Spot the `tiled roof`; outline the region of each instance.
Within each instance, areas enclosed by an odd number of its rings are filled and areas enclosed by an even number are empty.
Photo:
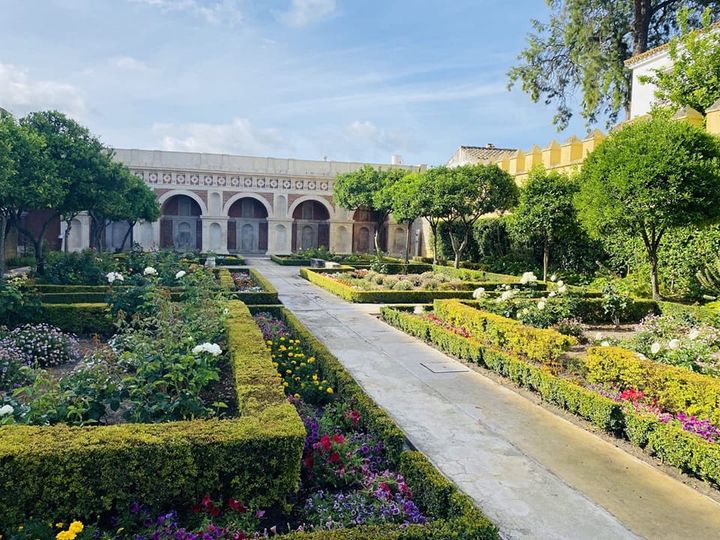
[[[644,52],[629,58],[624,61],[625,66],[629,68],[643,60],[661,53],[669,48],[669,42],[650,49],[649,49]],[[705,32],[720,29],[720,21],[719,21],[711,25],[706,29],[700,29],[699,31],[704,33]]]
[[[518,149],[504,148],[499,148],[490,145],[481,147],[475,146],[460,146],[461,150],[467,155],[475,159],[480,162],[495,162],[511,156]]]

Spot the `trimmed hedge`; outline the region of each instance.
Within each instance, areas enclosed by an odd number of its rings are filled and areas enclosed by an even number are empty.
[[[308,268],[300,268],[300,275],[309,281],[348,301],[356,303],[427,303],[439,298],[457,298],[468,299],[472,298],[472,291],[444,291],[440,290],[426,291],[398,291],[388,290],[366,291],[354,289],[331,278],[324,276],[319,272]],[[322,273],[327,269],[321,269]]]
[[[252,278],[264,291],[259,292],[235,291],[235,284],[230,271],[224,268],[219,269],[217,273],[219,282],[221,287],[230,290],[232,297],[243,302],[248,305],[258,305],[279,304],[278,292],[268,280],[259,272],[253,268],[246,267],[237,270],[249,273]]]
[[[623,426],[621,406],[617,402],[586,389],[568,380],[557,377],[548,369],[531,363],[519,357],[488,347],[486,343],[476,338],[466,338],[436,324],[409,313],[400,311],[389,307],[383,307],[380,312],[386,322],[412,335],[431,342],[443,351],[466,361],[480,364],[511,380],[518,385],[539,393],[543,399],[579,416],[608,432],[619,433]]]
[[[271,261],[284,266],[310,266],[311,262],[309,258],[305,258],[292,256],[282,255],[271,255],[270,257]]]
[[[461,539],[494,540],[499,538],[498,530],[473,503],[467,495],[460,493],[453,483],[446,479],[422,453],[405,449],[405,436],[386,412],[368,396],[335,356],[305,327],[293,313],[285,308],[275,308],[310,354],[315,357],[322,373],[343,398],[352,400],[367,423],[367,428],[384,440],[390,459],[399,466],[399,471],[405,478],[420,509],[434,520],[425,526],[412,525],[405,527],[396,525],[366,526],[334,531],[320,531],[309,533],[294,533],[281,537],[290,540],[364,540],[370,538],[432,540]]]
[[[628,388],[639,389],[649,396],[657,398],[660,406],[669,411],[682,412],[708,419],[716,425],[720,425],[720,379],[696,373],[677,367],[659,363],[639,357],[637,353],[618,347],[594,347],[589,349],[585,361],[587,372],[587,380],[592,383],[613,385],[623,389]]]
[[[112,318],[107,303],[63,303],[61,304],[42,304],[35,322],[44,322],[60,329],[65,332],[83,335],[95,334],[110,335],[114,330]]]
[[[552,363],[558,360],[561,355],[577,342],[573,337],[564,335],[550,329],[540,329],[526,326],[517,321],[491,313],[479,310],[456,300],[435,300],[434,305],[434,310],[437,316],[454,326],[463,327],[472,335],[490,347],[521,355],[541,363]]]
[[[23,522],[29,515],[54,521],[70,516],[89,521],[114,509],[125,509],[132,501],[141,501],[153,510],[186,503],[207,493],[218,494],[224,498],[232,495],[250,505],[266,507],[284,503],[297,492],[305,429],[293,406],[285,398],[277,372],[257,326],[244,305],[239,302],[231,302],[227,328],[241,417],[227,420],[200,420],[150,424],[126,424],[100,427],[38,426],[13,425],[0,427],[0,529],[7,529]]]
[[[518,285],[520,280],[519,276],[489,272],[482,270],[465,269],[463,268],[457,269],[451,266],[439,265],[432,265],[432,270],[443,273],[451,277],[476,281],[490,281],[499,282],[505,284],[514,284]],[[545,285],[541,282],[536,282],[537,285]]]

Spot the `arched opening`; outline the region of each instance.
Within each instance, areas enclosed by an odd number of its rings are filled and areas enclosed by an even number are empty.
[[[268,214],[266,207],[259,201],[251,197],[243,197],[234,202],[228,210],[228,251],[246,254],[264,254],[268,247],[268,224],[267,220]]]
[[[316,248],[321,247],[329,248],[329,221],[330,217],[327,209],[322,203],[312,200],[308,200],[299,204],[293,212],[292,216],[293,220],[292,249],[294,251]]]
[[[375,251],[374,240],[375,232],[377,228],[378,216],[377,212],[364,208],[358,208],[353,214],[353,252],[360,253],[367,253]],[[380,249],[386,252],[387,246],[387,222],[380,229],[379,239]]]
[[[192,198],[186,195],[175,195],[166,200],[162,206],[160,224],[160,247],[181,251],[202,250],[202,223],[201,219],[202,211],[200,205]]]

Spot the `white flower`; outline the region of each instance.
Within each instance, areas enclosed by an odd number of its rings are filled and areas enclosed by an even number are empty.
[[[671,339],[668,343],[668,348],[672,350],[678,349],[680,345],[680,343],[679,339]]]
[[[192,350],[192,354],[198,354],[203,352],[207,352],[213,356],[221,355],[222,351],[219,345],[212,343],[207,342],[196,346]]]
[[[149,266],[144,269],[143,275],[148,276],[152,276],[157,275],[157,270],[153,267]]]
[[[610,341],[605,340],[601,342],[601,346],[604,347],[608,347],[610,345],[609,342]]]
[[[505,290],[501,295],[499,299],[500,301],[504,301],[508,300],[514,295],[514,291],[510,290]]]
[[[603,339],[603,334],[601,332],[597,332],[595,336],[595,339],[598,340],[598,341]]]
[[[228,308],[224,308],[223,311],[223,315],[227,316],[228,314],[229,316],[230,310]]]
[[[650,351],[653,355],[657,354],[661,349],[661,344],[657,341],[652,343]]]
[[[121,273],[117,272],[109,272],[106,276],[108,283],[112,284],[115,281],[124,281],[124,277]]]
[[[552,274],[550,278],[551,281],[554,282],[558,279],[557,278],[556,274]]]
[[[5,406],[0,407],[0,417],[8,415],[10,415],[14,412],[14,408],[8,404],[4,405]]]
[[[564,287],[564,281],[562,280],[558,280],[557,283],[558,287],[560,288]]]
[[[544,309],[546,305],[545,301],[542,300],[538,302],[537,306],[538,310],[542,310]]]
[[[523,273],[520,280],[520,284],[527,284],[531,282],[533,282],[537,280],[537,278],[533,272],[527,272]]]
[[[566,292],[567,291],[567,287],[564,285],[563,285],[558,288],[558,293],[562,294]]]
[[[694,340],[698,338],[700,335],[700,331],[697,329],[693,329],[689,332],[688,337],[690,340]]]
[[[179,280],[180,279],[186,275],[186,273],[184,270],[180,270],[175,274],[175,278]]]
[[[511,288],[509,284],[506,284],[502,287],[506,290],[510,290],[510,288]]]
[[[520,315],[526,315],[530,312],[529,311],[527,308],[523,308],[525,309],[522,309],[520,313],[522,314]]]
[[[479,287],[473,291],[473,298],[478,299],[484,296],[485,296],[485,290],[483,287]]]
[[[425,310],[424,310],[423,306],[419,305],[416,305],[414,308],[414,314],[419,315],[419,314],[423,314]]]
[[[553,298],[551,297],[555,297],[557,293],[555,291],[551,291],[548,295],[548,297]]]

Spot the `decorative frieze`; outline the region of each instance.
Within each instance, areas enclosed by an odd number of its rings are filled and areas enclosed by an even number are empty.
[[[227,188],[262,189],[267,190],[286,191],[331,192],[333,185],[332,181],[324,180],[256,176],[248,176],[186,172],[179,172],[148,170],[133,170],[134,174],[152,187],[167,186],[190,187],[197,187],[201,186]]]

